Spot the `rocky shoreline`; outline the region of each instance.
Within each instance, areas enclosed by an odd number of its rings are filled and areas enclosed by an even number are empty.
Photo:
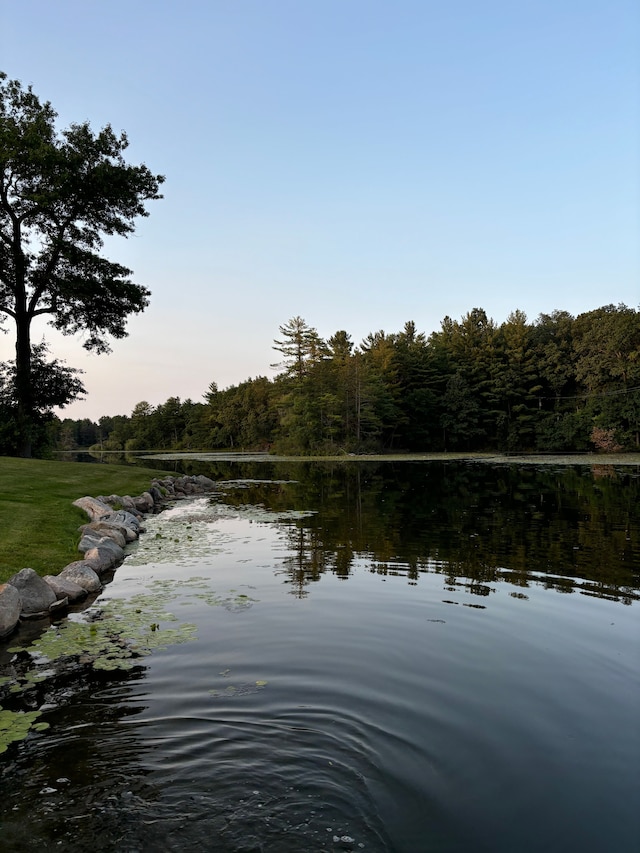
[[[154,479],[148,491],[136,497],[116,495],[80,498],[72,503],[87,513],[90,521],[79,528],[80,537],[78,548],[83,558],[67,565],[58,574],[41,576],[31,568],[24,568],[0,586],[0,640],[9,637],[23,620],[50,618],[102,588],[107,575],[124,561],[127,546],[138,539],[144,528],[142,523],[145,515],[156,512],[168,502],[193,495],[211,492],[217,484],[208,477],[183,475]]]

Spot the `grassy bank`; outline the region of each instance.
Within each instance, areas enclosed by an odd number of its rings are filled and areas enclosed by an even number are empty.
[[[41,574],[56,573],[73,560],[82,558],[77,549],[79,538],[78,527],[88,521],[86,514],[71,504],[78,497],[117,494],[138,495],[148,488],[153,477],[158,475],[158,469],[130,467],[116,465],[34,460],[0,457],[0,583],[24,567],[31,567]]]

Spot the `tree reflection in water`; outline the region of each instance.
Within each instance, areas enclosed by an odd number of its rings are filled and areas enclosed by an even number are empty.
[[[371,571],[404,575],[415,583],[423,572],[443,574],[446,586],[483,597],[491,594],[491,584],[505,581],[523,589],[534,583],[559,592],[579,592],[629,603],[638,597],[640,534],[637,511],[640,481],[635,468],[544,467],[461,463],[298,463],[247,463],[230,467],[218,465],[207,472],[219,479],[244,478],[243,487],[227,491],[225,502],[240,504],[262,503],[271,511],[294,508],[318,513],[285,526],[289,551],[281,566],[295,595],[304,596],[309,585],[327,571],[346,579],[357,565],[368,565]],[[269,485],[250,481],[270,479],[293,480]]]

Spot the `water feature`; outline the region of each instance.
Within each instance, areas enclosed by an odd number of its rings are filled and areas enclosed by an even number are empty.
[[[4,697],[7,707],[41,712],[29,736],[0,754],[0,850],[218,851],[226,853],[344,850],[407,853],[439,851],[633,850],[638,837],[640,590],[640,477],[637,468],[531,467],[461,463],[232,463],[191,461],[175,465],[216,478],[218,494],[185,502],[149,520],[147,532],[101,596],[87,609],[44,631],[32,625],[0,654],[0,675],[9,673],[20,690]]]

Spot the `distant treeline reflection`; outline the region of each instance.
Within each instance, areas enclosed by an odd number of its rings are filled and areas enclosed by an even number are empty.
[[[629,604],[640,595],[640,530],[638,519],[640,480],[635,470],[601,466],[595,469],[582,466],[545,468],[463,463],[248,463],[232,465],[186,462],[181,465],[187,473],[203,472],[220,481],[226,481],[224,501],[233,505],[260,504],[273,511],[290,509],[313,510],[316,514],[284,527],[290,549],[281,566],[296,594],[303,595],[308,584],[328,571],[346,579],[357,565],[383,575],[401,575],[416,583],[422,571],[443,574],[447,586],[483,597],[490,594],[492,583],[508,581],[524,596],[527,587],[540,584],[566,593],[576,591]]]

